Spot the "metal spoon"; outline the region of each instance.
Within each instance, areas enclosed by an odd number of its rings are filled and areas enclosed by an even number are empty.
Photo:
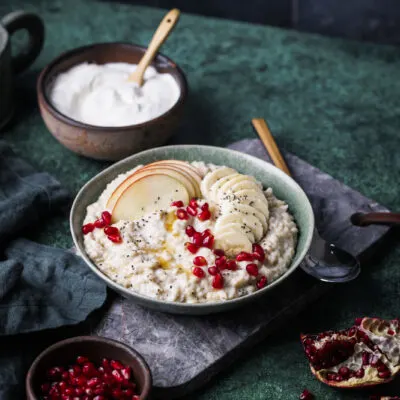
[[[314,233],[310,248],[306,256],[300,265],[305,272],[322,281],[339,283],[340,282],[347,282],[356,278],[359,274],[361,270],[359,261],[349,253],[322,239],[315,228]],[[252,123],[254,127],[275,165],[290,176],[290,172],[264,119],[253,119]]]

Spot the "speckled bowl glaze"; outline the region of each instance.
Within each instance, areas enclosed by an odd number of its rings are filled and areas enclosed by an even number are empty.
[[[183,110],[188,90],[185,76],[181,69],[171,60],[162,54],[158,54],[152,64],[159,73],[170,73],[180,87],[180,96],[174,106],[165,113],[158,117],[143,123],[120,127],[103,127],[91,125],[74,120],[61,113],[52,104],[49,98],[49,93],[52,83],[57,75],[73,67],[78,64],[86,62],[100,64],[112,62],[138,63],[147,49],[134,44],[114,43],[100,43],[74,49],[62,54],[45,67],[38,78],[37,87],[37,93],[39,106],[42,117],[47,127],[54,137],[67,148],[83,156],[101,160],[119,160],[138,152],[149,148],[162,145],[171,137],[182,118]]]
[[[125,159],[111,166],[93,178],[81,189],[76,197],[71,210],[70,219],[70,227],[74,243],[87,264],[109,286],[128,299],[141,305],[159,311],[181,314],[199,315],[225,311],[258,299],[270,291],[275,289],[297,268],[309,249],[314,229],[314,217],[311,205],[306,195],[297,183],[283,172],[272,165],[260,159],[235,151],[218,147],[194,145],[182,145],[178,146],[166,146],[145,151]],[[288,203],[290,212],[294,215],[300,234],[295,256],[287,272],[282,276],[263,289],[249,295],[228,301],[197,304],[190,304],[162,301],[141,295],[131,291],[114,282],[99,270],[86,254],[83,243],[83,237],[81,230],[87,206],[96,201],[108,183],[114,179],[120,174],[140,164],[145,164],[164,159],[175,159],[189,161],[203,161],[207,163],[230,166],[242,173],[253,175],[266,187],[272,187],[275,195]]]

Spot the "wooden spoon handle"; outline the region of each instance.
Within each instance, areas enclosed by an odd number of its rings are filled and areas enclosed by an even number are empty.
[[[252,119],[252,123],[255,129],[261,140],[265,146],[270,156],[276,167],[280,169],[288,175],[291,176],[290,171],[281,153],[272,135],[265,120],[261,118],[255,118],[257,119]]]
[[[374,224],[379,225],[400,226],[400,213],[378,212],[374,212],[370,213],[356,213],[351,216],[351,221],[354,225],[359,226],[366,226]]]
[[[163,44],[178,21],[181,12],[177,9],[173,9],[168,12],[160,23],[152,38],[152,39],[144,55],[141,60],[137,66],[136,70],[128,77],[128,81],[136,82],[140,86],[142,86],[144,81],[143,77],[146,70],[153,60],[162,44]]]

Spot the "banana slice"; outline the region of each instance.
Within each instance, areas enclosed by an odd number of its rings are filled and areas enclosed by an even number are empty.
[[[209,195],[212,200],[217,203],[221,200],[223,199],[224,194],[221,190],[220,192],[220,187],[232,179],[232,177],[237,175],[239,174],[235,174],[231,175],[228,175],[221,178],[214,183],[211,187],[209,191]]]
[[[265,215],[268,220],[269,214],[269,207],[268,202],[264,194],[261,190],[258,191],[249,189],[245,189],[235,192],[234,194],[238,199],[239,203],[247,204],[257,209]]]
[[[251,224],[253,224],[255,229],[258,229],[258,225],[254,225],[256,220],[252,219],[254,218],[259,221],[262,227],[263,233],[266,233],[268,229],[268,221],[266,216],[258,210],[250,205],[237,203],[227,202],[221,203],[221,216],[230,213],[239,212],[242,214],[241,219],[243,221],[247,221],[247,225],[248,224],[253,227]],[[248,220],[245,220],[246,217],[248,217]]]
[[[230,214],[224,215],[218,219],[214,231],[217,238],[221,235],[232,230],[238,232],[240,231],[246,234],[250,241],[253,243],[257,242],[253,229],[241,220],[241,215],[239,212],[238,215]]]
[[[201,191],[204,197],[208,199],[209,199],[209,192],[211,188],[211,186],[217,182],[220,179],[228,175],[234,174],[237,172],[233,169],[228,167],[222,167],[214,170],[205,175],[205,176],[202,181],[201,186]]]
[[[220,191],[223,192],[227,192],[232,191],[234,192],[239,190],[246,189],[262,190],[262,189],[259,183],[253,177],[241,174],[236,173],[232,178],[232,179],[220,187]]]
[[[252,242],[248,239],[247,235],[242,232],[231,231],[225,233],[220,236],[215,238],[216,247],[222,249],[229,255],[233,255],[237,254],[241,251],[252,252]]]

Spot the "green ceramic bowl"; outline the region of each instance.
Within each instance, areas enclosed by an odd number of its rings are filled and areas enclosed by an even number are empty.
[[[306,195],[297,183],[283,172],[272,165],[260,159],[232,150],[217,147],[194,145],[182,145],[161,147],[141,152],[125,159],[111,166],[93,178],[81,189],[76,197],[71,210],[70,219],[70,227],[74,242],[81,255],[90,268],[109,286],[128,299],[140,305],[159,311],[181,314],[189,314],[194,315],[207,314],[229,310],[259,298],[270,291],[275,289],[297,268],[309,249],[314,229],[314,217],[311,205]],[[300,232],[296,253],[291,265],[287,272],[282,276],[263,289],[249,295],[228,301],[198,304],[190,304],[162,301],[138,294],[123,287],[113,281],[100,271],[85,253],[81,229],[86,212],[87,206],[96,201],[106,185],[119,175],[140,164],[145,164],[162,159],[176,159],[190,161],[203,161],[207,163],[230,166],[242,173],[253,175],[266,187],[272,187],[275,195],[289,204],[290,211],[294,216]]]

